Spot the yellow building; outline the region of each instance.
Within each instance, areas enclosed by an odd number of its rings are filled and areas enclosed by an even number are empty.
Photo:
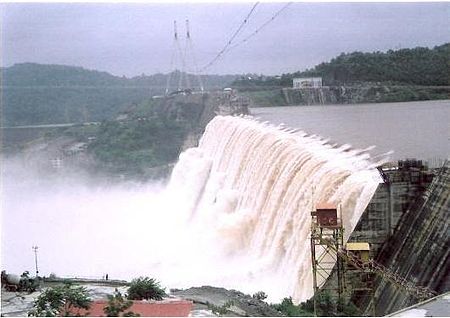
[[[346,250],[351,252],[353,254],[360,258],[363,262],[368,262],[370,258],[370,247],[369,243],[365,242],[352,242],[346,244]]]

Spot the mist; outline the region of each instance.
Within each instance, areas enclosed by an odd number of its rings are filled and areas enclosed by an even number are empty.
[[[361,150],[349,150],[348,146],[335,147],[318,137],[277,127],[248,118],[216,116],[207,126],[198,147],[188,149],[181,154],[168,182],[107,182],[77,170],[47,170],[29,160],[14,156],[5,160],[3,167],[2,261],[5,271],[13,273],[34,272],[34,255],[31,246],[39,246],[39,276],[47,276],[53,273],[61,277],[101,278],[108,273],[109,278],[129,280],[141,276],[155,277],[167,288],[184,288],[206,285],[235,289],[248,294],[265,290],[269,301],[278,301],[287,296],[292,296],[295,301],[303,301],[312,296],[311,274],[309,253],[310,213],[313,200],[310,188],[314,185],[314,200],[341,204],[345,215],[345,227],[352,231],[379,184],[380,178],[370,155]]]
[[[48,276],[51,272],[63,275],[102,277],[107,272],[111,278],[129,278],[137,273],[142,273],[144,268],[152,262],[151,254],[157,253],[158,237],[162,240],[164,236],[156,222],[161,221],[161,217],[154,217],[162,209],[159,195],[164,187],[160,184],[139,185],[135,184],[98,184],[93,180],[85,176],[79,176],[69,173],[62,175],[44,174],[25,166],[19,158],[8,158],[3,165],[3,205],[2,258],[4,269],[14,272],[20,272],[27,270],[34,273],[34,256],[31,250],[32,245],[39,245],[39,275]],[[143,267],[136,268],[141,263]]]
[[[38,264],[40,276],[48,276],[52,273],[59,277],[102,278],[106,274],[112,279],[130,280],[140,276],[155,277],[165,288],[184,288],[203,285],[221,286],[231,288],[236,286],[236,279],[242,282],[255,279],[251,273],[254,268],[259,268],[261,264],[245,255],[229,258],[226,243],[214,224],[219,224],[223,219],[218,220],[214,210],[210,211],[211,216],[191,221],[193,193],[173,184],[168,187],[164,181],[154,181],[146,183],[122,182],[103,182],[82,171],[57,173],[40,169],[22,157],[5,158],[2,167],[3,180],[2,199],[2,249],[1,256],[3,267],[7,272],[19,274],[27,270],[34,276],[35,268],[33,246],[38,246]],[[259,291],[260,284],[244,284],[240,290],[250,292]],[[195,169],[188,179],[199,177],[199,188],[204,181]],[[245,270],[241,269],[243,263],[247,264]]]

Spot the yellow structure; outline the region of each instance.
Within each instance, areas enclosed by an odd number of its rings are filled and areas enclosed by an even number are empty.
[[[347,243],[346,246],[346,250],[357,256],[359,258],[364,262],[368,262],[370,258],[370,247],[369,243],[365,242],[355,242],[351,243]]]

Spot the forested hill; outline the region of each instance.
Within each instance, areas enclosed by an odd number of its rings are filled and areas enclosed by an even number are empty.
[[[361,52],[343,53],[330,61],[320,64],[309,70],[286,74],[276,77],[242,78],[233,84],[238,87],[259,86],[271,86],[292,87],[292,79],[296,77],[302,77],[319,76],[323,78],[324,85],[331,86],[348,85],[367,82],[376,83],[387,83],[405,85],[450,86],[450,42],[433,48],[419,47],[410,49],[390,50],[385,53],[381,52],[365,53]]]
[[[165,91],[168,74],[143,75],[131,78],[114,76],[108,73],[85,69],[80,67],[57,65],[46,65],[30,63],[24,63],[1,69],[2,83],[2,98],[1,102],[2,112],[2,126],[8,126],[95,121],[99,121],[112,118],[119,112],[152,96],[161,94]],[[213,89],[222,88],[229,85],[236,77],[232,75],[209,75],[201,77],[206,89]],[[172,72],[171,77],[172,86],[178,82],[180,72]],[[196,78],[191,76],[191,80],[195,83]]]
[[[96,86],[119,85],[124,85],[127,81],[119,77],[116,77],[108,73],[84,69],[85,68],[60,65],[46,65],[30,63],[24,63],[22,64],[16,64],[11,67],[2,69],[3,85],[8,87],[12,86],[27,87],[31,86],[35,87],[54,86],[60,87],[71,86]]]

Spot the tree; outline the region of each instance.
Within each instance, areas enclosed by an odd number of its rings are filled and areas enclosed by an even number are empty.
[[[285,297],[280,304],[272,304],[271,306],[275,309],[280,312],[284,315],[289,317],[308,316],[313,316],[313,311],[309,311],[304,309],[301,305],[295,305],[292,300],[292,297]]]
[[[38,277],[34,278],[29,277],[29,271],[25,271],[21,276],[20,278],[20,282],[18,287],[18,291],[31,293],[35,291],[39,286],[39,281]]]
[[[91,303],[87,290],[81,286],[75,287],[69,282],[65,282],[62,286],[58,286],[46,289],[35,301],[33,309],[29,312],[29,316],[45,316],[49,317],[62,316],[75,316],[73,309],[83,309],[88,310]],[[85,314],[89,316],[89,313]]]
[[[136,317],[140,316],[140,315],[131,311],[124,312],[132,306],[133,301],[127,299],[123,297],[121,293],[116,289],[113,295],[108,295],[108,303],[106,307],[104,307],[104,313],[109,317],[119,317],[122,312],[122,317]]]
[[[260,291],[256,292],[256,293],[252,295],[252,298],[262,301],[264,301],[268,297],[266,293],[263,291]]]
[[[331,296],[328,292],[321,292],[318,296],[317,304],[319,315],[328,317],[332,316],[336,316],[335,311],[336,313],[336,305],[333,301],[332,297]]]
[[[320,316],[330,317],[339,316],[360,316],[361,312],[353,303],[344,301],[334,302],[331,296],[328,292],[320,292],[317,297],[317,315]],[[314,302],[313,298],[307,300],[297,305],[294,304],[291,297],[284,298],[280,304],[272,304],[271,306],[286,316],[290,317],[307,316],[314,316]]]
[[[210,309],[213,313],[215,315],[220,316],[224,316],[228,314],[229,312],[230,306],[231,308],[234,304],[233,300],[229,300],[222,305],[223,306],[219,306],[209,303],[207,305],[208,309]]]
[[[128,294],[128,299],[133,300],[144,300],[142,299],[151,300],[149,299],[158,300],[162,300],[165,295],[166,295],[165,291],[155,279],[147,277],[140,277],[136,279],[133,279],[129,288],[127,292]]]

